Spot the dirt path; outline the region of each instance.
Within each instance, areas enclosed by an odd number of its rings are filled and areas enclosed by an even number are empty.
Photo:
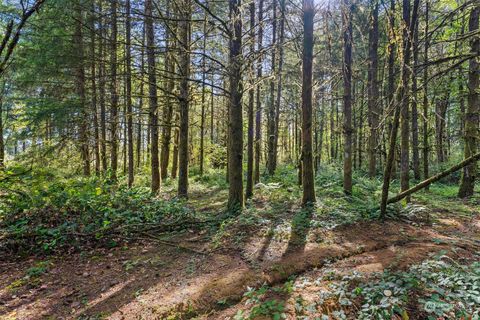
[[[361,223],[324,232],[321,243],[296,239],[282,240],[266,237],[252,236],[241,251],[228,251],[202,255],[162,245],[146,244],[111,250],[95,251],[85,254],[47,260],[47,271],[31,279],[23,278],[29,269],[38,265],[38,261],[31,260],[20,264],[1,264],[0,319],[71,319],[84,315],[106,316],[110,319],[145,319],[188,318],[201,314],[212,319],[227,319],[235,310],[235,306],[222,311],[226,305],[234,304],[241,300],[247,286],[256,286],[266,283],[273,285],[284,281],[293,274],[307,274],[322,267],[325,263],[338,260],[338,266],[347,269],[355,268],[361,271],[379,271],[392,266],[400,268],[422,260],[430,253],[449,248],[451,243],[456,242],[465,252],[457,251],[457,255],[467,254],[467,250],[474,250],[473,244],[451,236],[459,228],[463,228],[465,222],[448,223],[435,228],[417,227],[402,222],[374,223]],[[479,231],[473,227],[464,232]]]

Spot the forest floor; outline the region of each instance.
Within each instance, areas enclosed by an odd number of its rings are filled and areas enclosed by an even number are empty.
[[[480,208],[477,197],[475,201],[464,202],[434,190],[414,197],[410,212],[397,219],[389,219],[384,223],[374,220],[352,218],[341,214],[321,214],[334,209],[329,201],[340,201],[341,195],[334,193],[319,199],[321,210],[310,212],[299,209],[295,191],[282,190],[283,197],[277,197],[278,184],[260,186],[246,213],[215,226],[189,229],[177,233],[159,234],[157,239],[138,240],[112,249],[99,248],[72,254],[29,258],[21,260],[0,262],[0,319],[236,319],[302,319],[326,316],[334,319],[341,308],[350,319],[361,307],[353,303],[342,303],[341,296],[325,296],[333,282],[345,276],[358,275],[357,282],[368,282],[369,277],[379,272],[404,270],[425,260],[441,255],[460,263],[470,263],[478,258],[477,253],[480,246]],[[189,204],[195,211],[218,215],[225,204],[227,194],[224,189],[193,190]],[[425,316],[416,304],[409,303],[406,309],[408,319],[419,319]]]

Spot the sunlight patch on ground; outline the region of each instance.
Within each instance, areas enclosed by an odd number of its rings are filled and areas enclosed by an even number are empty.
[[[85,307],[80,309],[76,312],[74,314],[75,317],[78,317],[83,313],[101,303],[105,301],[113,296],[118,293],[128,285],[136,280],[134,276],[132,278],[122,283],[120,283],[112,287],[108,290],[104,292],[97,298],[93,300],[88,302],[88,303]]]

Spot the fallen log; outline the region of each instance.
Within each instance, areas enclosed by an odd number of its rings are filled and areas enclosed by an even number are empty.
[[[459,170],[473,162],[480,160],[480,152],[470,157],[442,172],[423,181],[409,189],[402,192],[392,198],[388,199],[387,203],[393,203],[397,202],[410,195],[420,190],[441,179]]]

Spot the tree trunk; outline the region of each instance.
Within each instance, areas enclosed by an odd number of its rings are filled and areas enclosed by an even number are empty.
[[[179,40],[180,57],[179,66],[180,82],[179,113],[180,117],[179,138],[179,162],[178,183],[177,196],[181,198],[188,198],[188,168],[189,154],[188,149],[189,131],[189,87],[190,65],[190,42],[191,32],[190,28],[191,12],[191,4],[190,0],[182,0],[179,10],[181,13],[181,18],[179,22],[179,29],[180,33]]]
[[[424,179],[428,179],[429,175],[429,152],[428,129],[428,111],[429,107],[428,90],[428,66],[425,66],[423,76],[423,126],[422,130],[423,138],[423,171]],[[424,35],[425,33],[424,54],[424,63],[428,63],[429,39],[429,0],[426,0],[425,5],[425,28]]]
[[[83,36],[82,27],[83,29],[83,16],[82,5],[79,0],[77,9],[76,27],[74,37],[74,42],[76,47],[77,55],[76,78],[76,92],[79,100],[80,122],[79,126],[81,154],[83,165],[83,173],[86,177],[90,175],[90,163],[88,137],[88,110],[86,102],[85,83],[84,55]]]
[[[146,51],[147,57],[149,92],[149,125],[150,129],[151,171],[151,189],[152,193],[158,193],[160,186],[159,157],[158,142],[158,107],[157,84],[156,71],[155,48],[154,28],[152,14],[152,0],[145,0],[145,27],[147,47]]]
[[[172,162],[172,166],[171,177],[172,179],[176,179],[178,170],[178,156],[179,150],[178,152],[179,138],[179,134],[178,123],[179,119],[178,112],[175,112],[175,119],[174,136]]]
[[[112,26],[110,44],[110,71],[111,75],[110,84],[111,104],[110,109],[110,130],[111,132],[110,139],[111,151],[110,149],[111,171],[111,179],[115,181],[117,180],[118,156],[118,135],[117,131],[118,119],[118,98],[119,100],[117,89],[117,1],[111,1],[111,24]]]
[[[137,120],[137,138],[136,136],[137,142],[136,147],[137,149],[136,167],[140,169],[141,164],[143,145],[144,144],[143,139],[142,131],[143,111],[144,86],[145,82],[144,80],[145,72],[145,40],[145,24],[142,31],[142,43],[140,57],[140,76],[139,74],[140,80],[140,86],[137,113],[138,111]]]
[[[419,147],[419,137],[418,120],[417,99],[418,95],[417,92],[418,88],[417,83],[418,57],[419,43],[419,25],[418,20],[414,28],[413,45],[413,63],[412,86],[412,154],[413,168],[414,176],[415,180],[420,180],[420,170]]]
[[[133,120],[132,97],[132,91],[131,68],[131,27],[130,0],[126,0],[126,20],[125,24],[126,32],[126,85],[126,98],[127,120],[127,141],[128,149],[127,153],[128,163],[128,186],[131,187],[134,181],[134,156],[133,133]]]
[[[285,0],[280,0],[280,30],[278,46],[279,51],[277,77],[277,86],[275,106],[275,122],[274,141],[273,148],[274,146],[273,167],[274,171],[276,170],[278,161],[278,147],[279,133],[280,113],[280,109],[282,93],[282,75],[284,60],[284,50],[285,28],[285,17],[286,7]]]
[[[368,72],[368,113],[369,111],[368,122],[370,133],[368,143],[368,160],[369,164],[368,167],[369,177],[371,178],[375,177],[377,168],[377,161],[378,130],[380,110],[379,109],[379,95],[377,73],[378,75],[378,41],[379,36],[378,17],[379,5],[377,0],[375,0],[371,14],[371,21],[369,33],[369,49]]]
[[[201,109],[200,133],[200,175],[202,176],[204,172],[204,143],[206,116],[206,109],[205,105],[206,101],[206,82],[205,84],[206,78],[206,49],[207,27],[207,16],[205,16],[203,27],[204,38],[203,43],[202,71],[202,86]]]
[[[480,159],[480,153],[477,153],[467,158],[460,163],[430,178],[425,180],[411,188],[402,192],[399,194],[387,200],[388,203],[394,203],[399,201],[416,192],[445,177],[463,168],[464,169],[473,164]]]
[[[229,111],[229,137],[228,150],[229,188],[228,209],[232,211],[237,211],[243,209],[243,176],[242,172],[243,148],[243,125],[242,102],[242,94],[243,90],[242,81],[242,24],[240,12],[241,0],[229,0],[230,17],[232,28],[230,32],[229,55],[229,80],[230,84]]]
[[[343,72],[344,90],[344,96],[343,100],[344,104],[344,164],[343,170],[344,172],[343,183],[343,189],[345,194],[350,195],[352,194],[352,135],[353,131],[352,126],[352,39],[351,5],[351,0],[344,0],[342,10],[344,50]]]
[[[301,158],[302,166],[302,177],[303,193],[302,204],[305,206],[315,203],[315,191],[313,166],[312,143],[312,89],[313,85],[312,78],[313,52],[313,30],[315,9],[314,0],[303,0],[303,23],[304,31],[303,52],[302,75],[303,73],[302,88],[302,154]]]
[[[100,142],[98,118],[97,101],[97,90],[96,79],[97,75],[96,66],[96,45],[95,14],[95,0],[91,0],[91,12],[89,17],[90,39],[90,59],[91,57],[90,66],[91,88],[91,108],[93,116],[94,138],[95,171],[97,177],[100,173],[101,162],[100,157]]]
[[[275,137],[275,128],[276,126],[275,121],[276,117],[275,94],[275,88],[276,66],[277,62],[276,58],[277,42],[276,44],[277,30],[277,0],[272,0],[273,19],[272,24],[272,43],[271,74],[273,79],[270,82],[270,97],[267,118],[267,171],[268,175],[274,175],[275,171],[276,156]]]
[[[480,95],[478,91],[480,87],[480,63],[477,61],[480,54],[480,39],[477,37],[473,37],[470,43],[471,47],[471,54],[477,58],[471,58],[469,63],[468,98],[468,103],[465,118],[465,131],[464,138],[465,140],[464,149],[465,160],[477,152],[479,138],[480,99]],[[472,162],[463,169],[458,196],[462,198],[473,195],[477,171],[477,162]],[[470,14],[469,25],[469,31],[472,33],[476,32],[479,28],[480,5],[477,3]]]
[[[255,169],[254,176],[254,183],[259,183],[260,179],[260,169],[261,147],[261,140],[262,136],[261,125],[262,112],[261,91],[261,84],[258,84],[256,90],[256,105],[255,128],[255,161],[254,165]],[[261,52],[263,49],[263,0],[259,0],[258,25],[259,23],[258,36],[258,41],[257,46],[259,54],[257,65],[257,79],[262,79],[263,55]]]
[[[247,175],[245,195],[247,199],[252,197],[253,193],[253,173],[254,151],[254,102],[255,92],[254,83],[255,85],[254,73],[255,71],[253,62],[251,62],[249,73],[250,71],[250,82],[248,108],[248,118],[247,151]],[[250,12],[250,54],[253,55],[255,51],[255,3],[251,2],[249,6]]]
[[[170,158],[170,150],[172,126],[173,109],[171,95],[174,91],[175,87],[174,79],[175,67],[175,60],[173,54],[175,47],[175,36],[172,31],[176,29],[175,23],[170,22],[166,22],[166,40],[165,63],[166,74],[165,89],[166,94],[164,96],[165,101],[164,105],[162,119],[163,117],[162,138],[162,145],[160,157],[161,168],[160,171],[162,180],[166,179],[168,175],[168,166]],[[173,6],[169,1],[167,5],[167,20],[172,16],[170,11]]]
[[[106,174],[108,168],[107,159],[107,149],[106,145],[107,139],[106,111],[105,99],[106,95],[106,75],[105,58],[106,54],[105,45],[106,34],[104,26],[103,10],[102,5],[102,1],[99,1],[99,32],[100,36],[99,43],[99,57],[101,57],[99,64],[99,93],[100,115],[100,155],[102,167],[102,173]]]

